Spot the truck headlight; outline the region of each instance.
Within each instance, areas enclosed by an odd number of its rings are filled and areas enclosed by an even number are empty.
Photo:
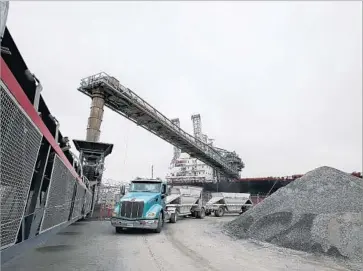
[[[147,217],[151,218],[154,217],[155,217],[156,213],[154,212],[149,212],[147,215]]]
[[[112,213],[112,217],[117,217],[119,213],[119,209],[117,208],[115,209],[114,209]]]

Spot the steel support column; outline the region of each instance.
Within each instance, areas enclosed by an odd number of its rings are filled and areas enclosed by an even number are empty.
[[[104,97],[104,93],[100,90],[97,89],[93,91],[92,95],[92,99],[90,113],[88,120],[87,133],[86,139],[87,141],[98,142],[100,137],[100,130],[103,117],[104,107],[105,102]]]

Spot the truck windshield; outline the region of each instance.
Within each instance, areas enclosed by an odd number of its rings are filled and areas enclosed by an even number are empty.
[[[136,183],[131,183],[130,190],[128,191],[133,192],[160,192],[161,190],[161,183],[140,182],[134,182]]]

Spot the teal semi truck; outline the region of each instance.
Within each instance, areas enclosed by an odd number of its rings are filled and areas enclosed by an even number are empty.
[[[167,211],[165,201],[167,194],[167,183],[159,179],[137,179],[130,182],[129,190],[116,204],[111,219],[111,225],[115,227],[117,233],[121,233],[123,229],[128,228],[150,229],[157,233],[161,232],[165,221],[172,219],[176,214],[171,211]]]

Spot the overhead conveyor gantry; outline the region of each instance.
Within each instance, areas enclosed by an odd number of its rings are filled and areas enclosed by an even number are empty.
[[[217,150],[205,143],[189,134],[176,125],[169,119],[128,88],[121,85],[117,79],[104,73],[98,73],[81,80],[79,91],[91,97],[95,102],[92,103],[94,110],[90,117],[88,130],[89,137],[99,138],[100,128],[103,115],[103,105],[104,105],[149,131],[185,152],[218,170],[224,175],[229,178],[239,178],[241,169],[227,161]]]

